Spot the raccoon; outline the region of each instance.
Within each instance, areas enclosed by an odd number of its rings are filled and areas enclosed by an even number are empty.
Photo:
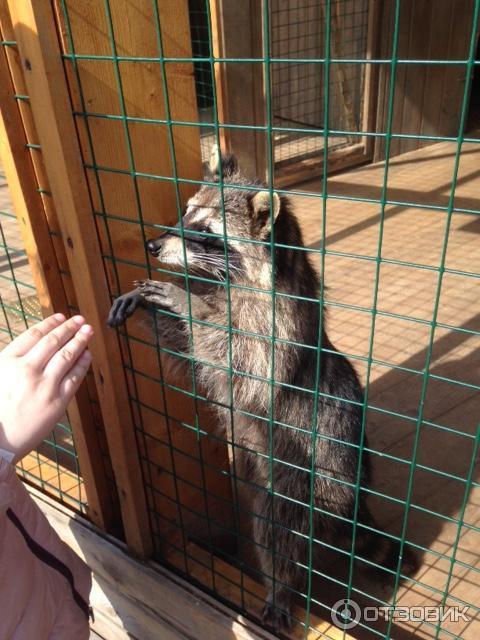
[[[268,591],[262,619],[277,631],[291,625],[291,605],[296,594],[305,592],[312,554],[327,553],[329,545],[350,550],[356,501],[359,521],[372,527],[373,521],[361,490],[356,496],[356,483],[367,488],[370,480],[370,463],[367,450],[360,456],[363,392],[351,363],[334,348],[327,335],[318,296],[320,282],[304,247],[301,230],[288,199],[241,175],[234,156],[222,156],[214,147],[210,166],[215,182],[222,174],[223,189],[205,185],[189,200],[180,225],[147,243],[148,252],[170,270],[190,274],[188,295],[182,278],[180,284],[153,280],[138,281],[134,290],[115,300],[107,322],[112,326],[120,325],[140,307],[156,310],[154,324],[160,344],[178,353],[193,356],[197,381],[221,414],[233,440],[239,519],[242,523],[242,561],[252,567],[254,554]],[[357,527],[355,554],[376,559],[377,563],[396,567],[399,551],[373,540],[366,527]]]

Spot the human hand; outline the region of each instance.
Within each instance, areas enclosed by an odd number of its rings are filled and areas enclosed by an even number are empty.
[[[61,314],[55,314],[27,330],[10,343],[0,354],[0,447],[14,454],[14,463],[32,450],[45,438],[65,412],[66,406],[78,389],[85,376],[91,361],[91,355],[86,347],[94,332],[81,316],[76,316],[68,320]]]

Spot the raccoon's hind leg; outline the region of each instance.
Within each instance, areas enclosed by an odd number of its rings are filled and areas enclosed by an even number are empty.
[[[281,498],[262,491],[254,498],[253,535],[264,581],[268,589],[268,593],[262,613],[263,622],[278,632],[282,629],[290,629],[292,625],[291,611],[296,592],[301,592],[306,582],[306,572],[299,564],[305,564],[307,547],[305,539],[295,533],[301,529],[304,518],[303,508]],[[274,524],[272,529],[272,514]]]

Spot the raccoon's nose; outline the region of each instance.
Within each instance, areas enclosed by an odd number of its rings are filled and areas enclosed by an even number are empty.
[[[148,252],[153,256],[156,256],[158,253],[160,248],[154,240],[148,240],[146,243],[146,247]]]

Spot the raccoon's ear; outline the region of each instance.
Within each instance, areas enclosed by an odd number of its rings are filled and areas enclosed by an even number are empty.
[[[230,177],[232,175],[238,170],[238,166],[236,158],[233,154],[222,154],[219,149],[218,145],[214,144],[211,150],[209,164],[209,168],[214,180],[220,180],[220,167],[222,178]]]
[[[270,228],[270,208],[272,205],[272,210],[273,220],[275,221],[280,211],[281,204],[279,195],[275,192],[271,193],[263,191],[258,193],[252,198],[251,203],[253,216],[258,226]]]

